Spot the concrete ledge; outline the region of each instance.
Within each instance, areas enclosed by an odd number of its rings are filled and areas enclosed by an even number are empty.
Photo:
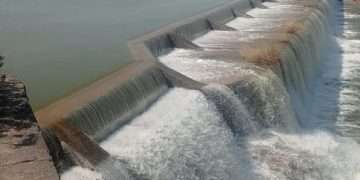
[[[116,88],[127,82],[130,79],[140,74],[149,69],[153,68],[157,68],[155,63],[149,61],[147,62],[135,62],[130,64],[126,66],[120,70],[112,73],[104,78],[99,80],[88,86],[75,92],[72,94],[36,112],[35,115],[39,122],[41,127],[46,128],[51,128],[55,124],[62,121],[71,115],[75,111],[84,106],[93,102],[98,98],[106,95]]]
[[[58,175],[49,152],[33,114],[27,98],[24,85],[20,82],[12,78],[2,76],[0,82],[0,163],[0,179],[3,180],[55,180],[59,179]]]

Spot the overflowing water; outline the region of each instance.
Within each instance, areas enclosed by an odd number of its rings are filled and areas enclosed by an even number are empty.
[[[168,85],[163,73],[157,69],[148,69],[148,70],[132,77],[132,79],[125,83],[121,84],[104,96],[99,97],[95,100],[73,112],[66,120],[97,140],[100,140],[106,137],[114,131],[118,127],[124,124],[132,118],[140,113],[154,102],[161,95],[168,90]]]
[[[329,51],[323,64],[324,69],[315,89],[316,99],[314,105],[314,117],[311,122],[311,127],[322,127],[334,130],[346,137],[351,137],[359,141],[360,133],[359,135],[360,126],[358,118],[360,117],[358,105],[360,101],[360,97],[358,96],[360,79],[359,78],[360,62],[359,64],[360,50],[360,39],[357,35],[360,31],[359,23],[360,21],[360,8],[349,4],[344,5],[339,5],[339,10],[337,14],[336,19],[337,24],[332,46],[329,47]]]
[[[241,135],[247,135],[252,134],[258,131],[260,124],[256,122],[254,117],[249,111],[245,105],[236,95],[231,89],[225,86],[216,84],[210,84],[202,89],[202,91],[206,96],[208,100],[215,104],[217,111],[222,112],[223,119],[225,120],[234,133]]]
[[[159,57],[160,62],[177,71],[195,80],[208,84],[199,91],[180,88],[172,88],[144,112],[100,143],[103,148],[126,165],[131,175],[138,179],[147,179],[166,180],[170,179],[187,180],[302,180],[360,180],[360,122],[359,97],[360,85],[360,40],[359,36],[360,8],[349,2],[323,1],[315,7],[301,6],[302,1],[280,0],[276,2],[265,3],[266,9],[255,8],[247,13],[252,17],[240,17],[226,24],[242,32],[232,32],[212,31],[192,41],[204,49],[200,50],[175,49],[168,54]],[[251,56],[242,56],[242,43],[250,47],[252,41],[257,41],[267,39],[264,43],[281,44],[281,52],[278,56],[278,60],[271,63],[253,63],[246,58]],[[284,45],[281,33],[285,33],[291,37]],[[285,21],[296,21],[291,27],[280,25]]]
[[[103,148],[118,158],[127,160],[139,176],[151,179],[199,179],[203,178],[208,179],[248,179],[250,171],[249,164],[241,162],[249,161],[243,158],[247,156],[242,156],[236,144],[236,140],[227,125],[214,105],[208,101],[204,95],[198,91],[179,89],[174,89],[165,95],[153,106],[143,114],[135,119],[101,144]]]
[[[206,83],[213,82],[217,82],[226,81],[226,79],[231,79],[242,76],[237,72],[244,68],[239,64],[234,63],[230,62],[219,61],[211,59],[194,59],[192,55],[198,52],[191,50],[179,49],[175,49],[171,54],[159,60],[167,64],[167,66],[192,78],[195,80]]]

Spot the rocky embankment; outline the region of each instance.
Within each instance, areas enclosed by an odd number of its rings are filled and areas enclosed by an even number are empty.
[[[29,104],[24,85],[20,82],[13,78],[5,75],[0,75],[0,180],[55,180],[59,179],[57,172],[48,149]]]

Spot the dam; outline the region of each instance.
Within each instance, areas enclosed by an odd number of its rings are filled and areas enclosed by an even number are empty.
[[[360,2],[355,0],[276,0],[272,1],[252,0],[237,0],[229,2],[203,13],[151,32],[129,42],[129,47],[133,61],[123,68],[88,86],[37,111],[35,115],[42,129],[53,132],[54,135],[45,136],[48,142],[55,142],[58,138],[62,143],[47,143],[50,150],[54,149],[59,157],[55,163],[61,180],[83,179],[88,180],[102,179],[107,180],[127,179],[132,180],[243,180],[360,180],[360,113],[359,109],[360,71]]]

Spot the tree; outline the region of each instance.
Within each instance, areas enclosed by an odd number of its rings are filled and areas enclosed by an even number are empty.
[[[0,67],[2,67],[4,63],[3,64],[4,57],[0,55]]]

